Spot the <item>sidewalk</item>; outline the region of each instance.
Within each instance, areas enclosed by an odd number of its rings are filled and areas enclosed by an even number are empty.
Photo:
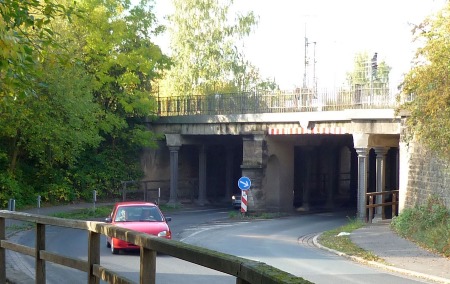
[[[353,243],[365,250],[370,251],[384,260],[384,263],[364,260],[358,257],[349,256],[336,251],[332,251],[357,261],[389,270],[441,283],[450,283],[450,259],[441,256],[430,252],[399,236],[395,232],[390,229],[390,220],[384,220],[376,223],[369,224],[352,232],[349,237]]]

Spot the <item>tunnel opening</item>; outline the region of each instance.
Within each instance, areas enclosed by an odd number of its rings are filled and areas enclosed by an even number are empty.
[[[293,206],[298,210],[316,210],[325,209],[330,210],[351,209],[355,209],[357,205],[357,154],[353,147],[353,140],[351,135],[330,135],[321,137],[315,136],[315,141],[311,141],[306,145],[298,145],[294,147],[294,191]]]

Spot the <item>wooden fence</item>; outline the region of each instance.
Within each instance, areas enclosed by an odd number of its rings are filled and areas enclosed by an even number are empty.
[[[173,240],[169,240],[138,232],[129,230],[101,222],[73,220],[10,211],[0,210],[0,283],[6,283],[6,250],[10,250],[34,257],[35,261],[36,284],[46,284],[46,265],[47,261],[82,271],[87,272],[87,283],[98,283],[103,280],[109,283],[135,283],[100,265],[100,239],[101,235],[118,238],[140,246],[140,283],[155,283],[156,271],[157,252],[172,256],[192,263],[234,276],[237,284],[258,283],[312,283],[308,281],[263,263],[242,258],[187,244]],[[85,230],[88,231],[88,261],[57,254],[46,250],[46,225]],[[11,242],[6,239],[6,219],[30,222],[36,225],[35,248]]]
[[[382,207],[382,219],[386,219],[385,208],[391,206],[392,210],[392,217],[397,216],[398,200],[399,191],[397,190],[391,190],[393,191],[372,192],[366,193],[366,199],[368,204],[366,205],[366,209],[368,209],[368,223],[372,223],[373,216],[374,212],[372,211],[378,207]],[[376,198],[377,196],[381,196],[381,203],[376,203]],[[392,196],[392,197],[391,201],[384,201],[387,199],[386,196]]]

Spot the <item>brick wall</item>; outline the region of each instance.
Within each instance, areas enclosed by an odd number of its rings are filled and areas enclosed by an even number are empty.
[[[436,153],[417,143],[410,143],[408,147],[408,151],[410,155],[409,166],[409,172],[407,186],[407,191],[405,199],[405,208],[413,207],[424,203],[429,196],[438,196],[443,200],[447,208],[450,208],[450,162],[442,160]]]

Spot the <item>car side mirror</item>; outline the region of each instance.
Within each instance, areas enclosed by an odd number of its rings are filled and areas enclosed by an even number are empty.
[[[172,220],[172,218],[170,217],[165,217],[166,222],[168,222]]]
[[[112,221],[111,217],[107,217],[106,219],[105,217],[105,222],[107,223],[111,223]]]

